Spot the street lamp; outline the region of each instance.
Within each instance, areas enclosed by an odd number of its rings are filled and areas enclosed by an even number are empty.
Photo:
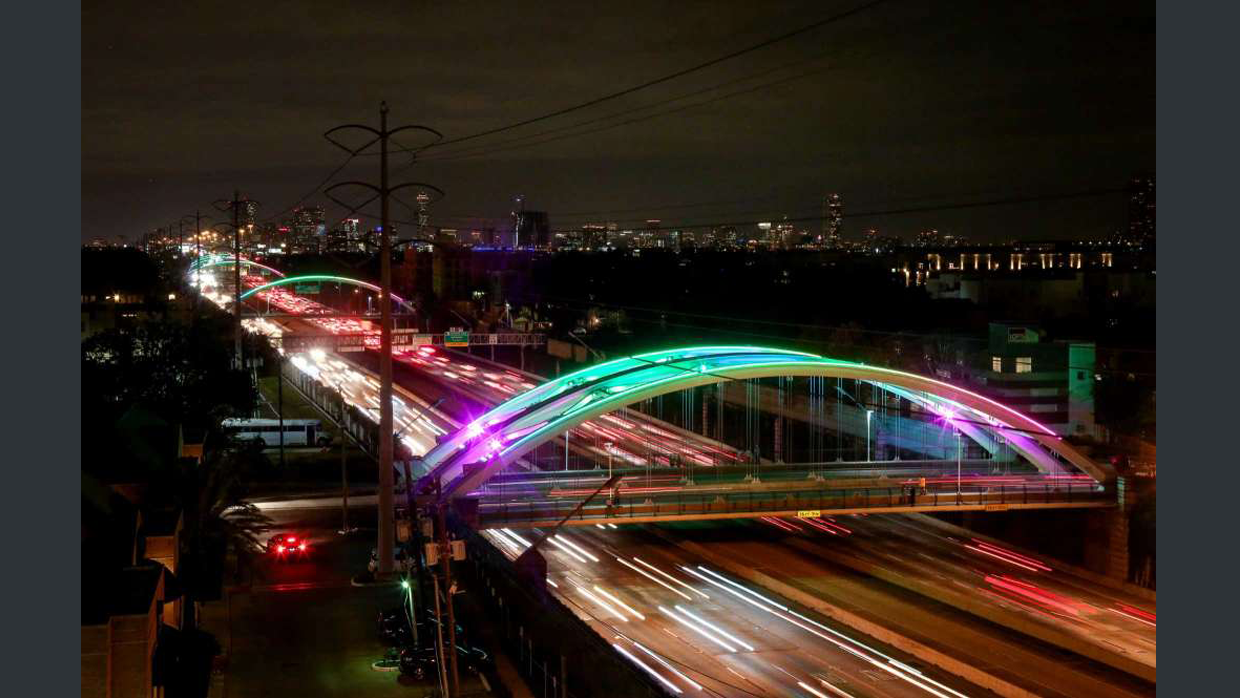
[[[956,430],[957,444],[957,496],[958,504],[960,503],[962,494],[961,491],[961,471],[962,449],[962,434],[960,430]]]
[[[871,448],[871,423],[874,410],[870,409],[866,409],[867,433],[867,462],[872,461]]]
[[[606,442],[604,445],[607,451],[608,455],[609,468],[608,469],[609,479],[613,476],[613,452],[612,448],[613,446],[613,442]]]

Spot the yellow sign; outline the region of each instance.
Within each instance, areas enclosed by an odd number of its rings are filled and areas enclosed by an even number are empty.
[[[985,511],[1006,511],[1010,508],[1008,504],[1002,503],[997,504],[986,504],[984,508]]]
[[[803,510],[797,512],[797,518],[817,518],[821,516],[821,510]]]

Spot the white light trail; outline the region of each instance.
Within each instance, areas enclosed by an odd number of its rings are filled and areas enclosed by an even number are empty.
[[[683,691],[673,683],[653,670],[653,669],[619,645],[613,642],[612,646],[630,660],[677,694],[683,693]]]
[[[501,530],[513,538],[526,547],[530,547],[532,544],[519,535],[507,528],[499,529]]]
[[[671,581],[680,585],[699,595],[705,599],[709,599],[710,597],[704,593],[692,587],[686,583],[671,576],[654,566],[638,558],[634,557],[634,560]]]
[[[689,611],[681,606],[677,605],[676,610],[703,625],[711,629],[735,643],[745,648],[751,652],[756,651],[754,647],[725,631],[721,628],[705,620]]]
[[[561,541],[583,555],[595,562],[599,562],[599,558],[588,552],[582,547],[574,542],[566,536],[561,534],[557,534],[551,537]]]
[[[587,559],[581,556],[557,540],[553,537],[546,539],[551,543],[570,556],[582,563],[588,563]]]
[[[690,596],[669,585],[665,582],[653,576],[641,569],[618,557],[615,559],[622,564],[637,572],[643,576],[675,593],[689,601],[694,600]]]
[[[593,585],[594,591],[596,591],[617,604],[641,620],[646,620],[644,615],[637,611],[620,599],[603,589],[597,585]]]
[[[681,569],[692,573],[754,606],[797,626],[835,645],[841,649],[878,668],[910,683],[940,698],[950,698],[937,688],[960,698],[968,698],[965,695],[919,673],[909,674],[897,668],[903,664],[881,652],[851,638],[727,579],[699,565],[699,569],[756,598],[775,608],[760,604],[735,590],[682,566]],[[889,661],[884,663],[856,649],[852,645],[862,648]],[[838,637],[831,637],[790,616],[796,617]],[[785,611],[788,615],[779,611]]]
[[[691,679],[680,671],[676,669],[652,651],[636,641],[632,641],[636,647],[650,656],[667,669],[679,677],[697,690],[702,690],[702,686]]]
[[[583,587],[575,585],[578,591],[595,603],[606,610],[620,620],[627,623],[628,618],[621,613],[608,603],[599,598]]]
[[[689,628],[728,651],[734,653],[738,650],[719,638],[706,631],[705,629],[690,621],[659,605],[658,610],[673,619]]]

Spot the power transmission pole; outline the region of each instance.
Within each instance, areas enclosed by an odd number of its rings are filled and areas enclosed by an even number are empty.
[[[234,290],[234,338],[235,360],[238,368],[243,368],[243,352],[241,316],[241,298],[242,292],[241,281],[240,208],[241,200],[239,191],[235,189],[232,201],[220,200],[215,202],[216,207],[222,211],[231,209],[234,242],[233,249],[234,282],[233,286]]]
[[[380,576],[391,576],[394,566],[395,523],[394,514],[394,450],[392,366],[391,259],[390,197],[397,191],[411,186],[432,190],[443,196],[443,191],[429,184],[409,182],[390,187],[388,177],[388,146],[391,136],[403,131],[414,130],[424,131],[442,139],[442,134],[425,126],[409,125],[388,130],[387,121],[388,107],[384,101],[380,107],[380,129],[358,124],[342,125],[329,130],[323,135],[328,141],[355,156],[378,142],[380,149],[380,182],[378,186],[365,182],[355,181],[341,182],[325,190],[326,195],[341,206],[356,211],[378,198],[381,206],[380,235],[381,276],[380,304],[381,309],[380,378],[379,480],[378,572]],[[344,186],[362,187],[375,194],[360,206],[354,207],[333,197],[331,191]],[[355,129],[370,133],[374,137],[356,150],[331,138],[334,132]]]

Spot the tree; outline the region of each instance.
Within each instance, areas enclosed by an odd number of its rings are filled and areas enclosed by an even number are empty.
[[[253,410],[256,397],[246,372],[232,368],[230,348],[224,337],[230,332],[219,319],[209,318],[190,325],[167,322],[150,322],[131,328],[118,328],[101,333],[82,343],[82,394],[85,399],[84,412],[92,416],[92,422],[110,425],[132,406],[141,404],[170,423],[206,426],[218,423],[219,417]]]
[[[260,535],[270,528],[271,521],[253,504],[247,501],[249,476],[265,457],[252,446],[239,445],[235,447],[210,449],[200,464],[186,458],[156,485],[161,497],[180,506],[184,519],[181,546],[180,578],[185,592],[185,628],[193,628],[193,602],[217,597],[221,590],[227,554],[231,550],[236,554],[239,569],[252,563],[254,553],[261,548]]]

